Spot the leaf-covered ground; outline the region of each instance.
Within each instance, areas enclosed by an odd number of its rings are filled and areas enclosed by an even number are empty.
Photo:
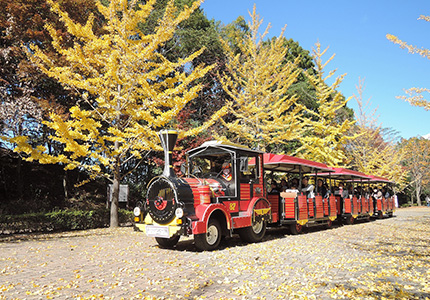
[[[430,208],[410,208],[398,210],[393,218],[361,223],[350,226],[338,226],[330,230],[312,229],[305,234],[294,236],[284,229],[271,229],[262,243],[245,244],[236,236],[224,240],[219,250],[211,252],[198,252],[190,239],[182,239],[175,250],[159,249],[155,240],[133,230],[129,227],[115,230],[104,229],[45,235],[29,235],[2,237],[0,245],[0,299],[178,299],[430,299]]]

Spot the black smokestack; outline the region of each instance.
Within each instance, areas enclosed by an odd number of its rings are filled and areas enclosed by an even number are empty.
[[[174,177],[176,176],[172,166],[172,152],[176,143],[178,134],[179,133],[175,130],[162,130],[158,133],[164,152],[164,156],[165,164],[164,168],[163,175],[167,177]]]

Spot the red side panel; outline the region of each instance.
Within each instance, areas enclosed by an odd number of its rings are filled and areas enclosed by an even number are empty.
[[[394,197],[390,197],[389,200],[389,208],[390,210],[394,210]]]
[[[353,212],[354,216],[356,214],[358,214],[358,200],[354,195],[352,200],[353,202],[352,214]]]
[[[298,219],[301,220],[308,219],[308,214],[307,209],[308,211],[307,205],[307,201],[306,196],[302,195],[299,195],[298,198],[299,215]]]
[[[335,196],[336,203],[336,207],[337,215],[340,215],[342,213],[341,208],[341,201],[342,201],[340,196]]]
[[[233,228],[241,228],[251,226],[252,223],[251,216],[245,216],[243,217],[234,217],[232,218],[232,222]]]
[[[316,214],[316,218],[323,218],[324,216],[323,205],[323,201],[322,196],[318,196],[320,195],[316,196],[315,196]]]
[[[377,199],[377,209],[378,211],[382,211],[382,199]]]
[[[363,197],[364,204],[362,205],[364,205],[363,208],[363,213],[368,213],[369,211],[369,200],[367,198]]]
[[[329,198],[330,210],[330,214],[328,215],[332,216],[336,216],[337,214],[337,207],[336,198],[338,198],[339,197],[336,197],[332,195]],[[338,200],[338,202],[340,202],[340,196]]]
[[[369,213],[372,213],[373,214],[374,207],[373,202],[373,198],[371,197],[368,199],[369,203]]]
[[[309,218],[313,218],[315,216],[314,211],[314,201],[311,197],[310,200],[309,198],[307,202],[308,208],[308,212]]]
[[[329,214],[329,199],[325,198],[323,198],[324,215],[324,216],[328,216]]]
[[[270,193],[267,197],[268,201],[270,202],[272,214],[275,213],[279,215],[279,195],[273,194],[275,195],[270,195]]]
[[[285,202],[285,218],[288,219],[295,219],[295,198],[284,198]]]
[[[243,200],[250,200],[250,184],[240,184],[240,199]]]
[[[239,212],[239,201],[223,201],[224,204],[229,212],[232,213]]]
[[[352,213],[352,210],[351,199],[348,197],[344,199],[344,212],[347,213]]]
[[[241,201],[243,200],[239,201],[239,205],[240,211],[245,211],[247,210],[249,206],[250,200],[248,201]]]
[[[364,198],[361,197],[357,198],[357,212],[360,213],[362,212],[362,203],[363,199]]]
[[[261,184],[254,184],[253,187],[253,197],[257,197],[259,198],[264,196],[265,194],[264,195],[263,185]]]

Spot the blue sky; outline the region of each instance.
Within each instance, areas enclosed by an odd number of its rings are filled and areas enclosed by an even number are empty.
[[[304,49],[311,50],[318,40],[324,48],[329,47],[327,58],[336,53],[334,60],[327,66],[328,70],[337,69],[337,75],[347,74],[340,88],[341,92],[347,97],[357,93],[356,86],[361,78],[365,80],[364,100],[371,98],[372,109],[376,109],[383,127],[389,127],[398,131],[401,137],[406,138],[430,134],[430,111],[426,111],[422,108],[415,107],[395,97],[404,94],[403,89],[414,87],[430,87],[430,61],[416,54],[411,54],[386,39],[386,34],[390,33],[411,44],[430,49],[430,41],[427,37],[430,30],[430,23],[423,20],[417,20],[420,15],[430,15],[430,0],[372,0],[351,1],[329,0],[324,1],[316,0],[303,1],[281,0],[257,0],[253,1],[239,0],[205,0],[202,7],[208,18],[218,20],[225,24],[229,23],[241,15],[249,21],[249,14],[255,2],[259,14],[264,18],[264,29],[270,21],[272,27],[268,36],[278,36],[283,26],[288,25],[284,35],[297,41]],[[348,107],[357,108],[353,98],[348,104]]]

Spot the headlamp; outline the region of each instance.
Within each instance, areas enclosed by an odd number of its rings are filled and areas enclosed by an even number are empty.
[[[141,209],[139,207],[135,207],[133,211],[134,216],[139,217],[141,214]]]
[[[182,208],[178,207],[179,208],[176,208],[175,212],[175,216],[178,218],[182,218],[184,214],[184,212]]]

